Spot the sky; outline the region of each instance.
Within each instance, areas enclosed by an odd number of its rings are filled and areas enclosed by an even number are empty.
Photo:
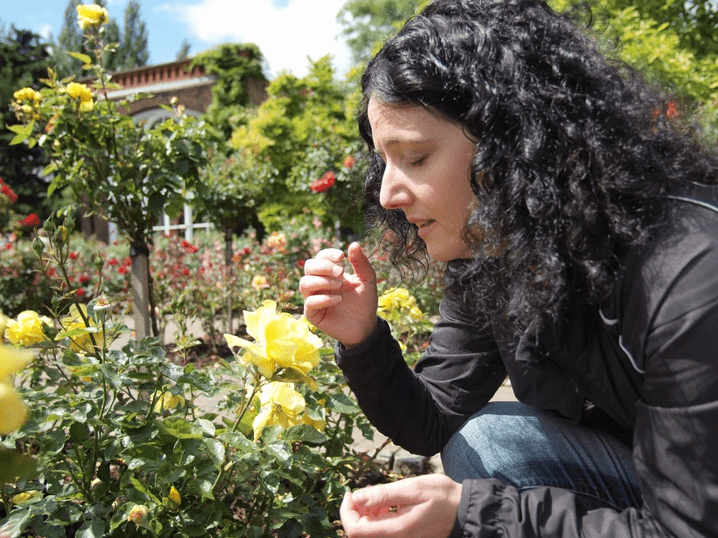
[[[194,55],[219,44],[229,42],[252,43],[258,45],[267,62],[267,75],[271,80],[282,71],[288,71],[299,77],[305,76],[308,68],[308,56],[316,60],[330,53],[337,75],[342,76],[350,68],[350,52],[341,38],[341,27],[335,18],[345,0],[178,0],[140,0],[141,15],[147,26],[150,65],[174,61],[184,38],[191,44],[190,55]],[[27,3],[16,1],[0,0],[0,27],[7,31],[12,24],[21,29],[29,29],[47,38],[51,35],[58,38],[68,0],[37,0]],[[115,18],[122,29],[127,0],[108,0],[106,4],[111,18]]]

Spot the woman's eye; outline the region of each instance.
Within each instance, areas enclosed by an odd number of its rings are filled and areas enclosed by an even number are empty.
[[[408,162],[412,165],[419,165],[423,163],[427,157],[422,155],[422,156],[411,157]]]

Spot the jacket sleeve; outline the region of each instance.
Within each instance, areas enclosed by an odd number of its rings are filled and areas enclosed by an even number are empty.
[[[337,362],[364,413],[376,428],[398,445],[415,454],[432,455],[441,450],[450,437],[466,419],[488,402],[506,377],[505,369],[490,330],[482,327],[456,305],[445,299],[440,306],[440,318],[434,327],[426,353],[413,369],[407,365],[387,323],[381,319],[376,330],[366,341],[356,347],[347,349],[339,344],[336,349]]]

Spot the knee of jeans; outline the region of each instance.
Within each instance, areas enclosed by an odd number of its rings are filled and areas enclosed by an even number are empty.
[[[504,479],[513,472],[512,468],[518,445],[525,442],[526,423],[531,421],[523,407],[508,406],[503,403],[488,404],[481,411],[469,419],[450,439],[442,450],[442,464],[446,475],[457,481],[472,478],[499,478]]]

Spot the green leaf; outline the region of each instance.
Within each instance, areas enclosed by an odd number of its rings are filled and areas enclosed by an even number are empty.
[[[78,538],[102,538],[104,535],[106,526],[104,521],[98,518],[96,518],[91,521],[84,523],[77,532],[75,536]]]
[[[77,443],[85,441],[89,435],[90,431],[89,427],[86,423],[78,422],[74,422],[70,427],[69,431],[71,440]]]
[[[16,538],[20,536],[29,523],[30,517],[30,512],[27,510],[15,510],[5,520],[0,530],[0,535],[3,538]]]
[[[34,127],[34,121],[30,121],[28,124],[22,125],[14,125],[6,127],[17,135],[10,141],[9,145],[16,145],[21,143],[30,137],[31,137]]]
[[[214,437],[216,430],[215,425],[210,421],[202,418],[196,420],[197,425],[201,428],[204,433],[210,437]]]
[[[285,442],[276,442],[274,443],[270,443],[265,446],[266,451],[284,465],[288,466],[291,460],[292,456],[292,451],[290,446]]]
[[[163,505],[160,499],[150,492],[148,488],[137,479],[133,477],[130,479],[135,489],[136,489],[147,498],[151,500],[158,505]]]
[[[215,464],[215,465],[219,466],[223,464],[225,456],[225,447],[219,440],[215,439],[205,439],[205,445],[209,454],[212,458]]]
[[[28,456],[24,455],[17,451],[13,450],[0,449],[0,485],[14,481],[19,478],[27,478],[33,476],[37,471],[37,464],[35,459]]]
[[[325,434],[306,424],[289,427],[284,433],[282,437],[285,441],[292,442],[299,441],[316,444],[322,444],[328,441],[329,439]]]
[[[159,427],[162,432],[179,439],[201,439],[202,435],[194,431],[191,423],[180,417],[170,417],[159,423]]]
[[[351,414],[360,412],[360,409],[354,400],[345,394],[341,393],[329,395],[326,407],[340,413]]]
[[[80,61],[84,64],[92,64],[92,60],[90,56],[77,52],[72,51],[68,51],[67,54],[68,54],[72,57]]]
[[[229,445],[244,452],[252,452],[257,450],[257,445],[243,435],[239,433],[233,432],[227,432],[220,435],[219,438],[224,441]]]

